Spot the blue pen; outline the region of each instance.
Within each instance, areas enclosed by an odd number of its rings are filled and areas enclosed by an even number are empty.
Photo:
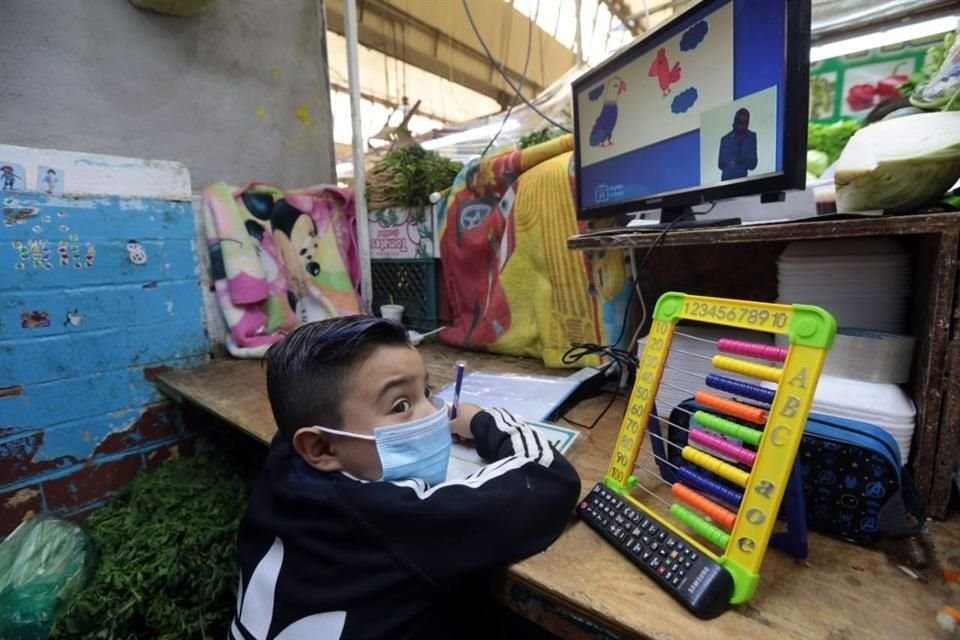
[[[457,375],[455,385],[454,394],[450,417],[451,420],[456,418],[459,403],[465,365],[462,363],[458,363],[457,368]]]

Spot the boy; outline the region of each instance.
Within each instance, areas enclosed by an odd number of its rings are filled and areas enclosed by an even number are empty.
[[[480,603],[462,592],[483,585],[484,572],[535,554],[550,545],[562,532],[580,493],[580,480],[571,465],[531,429],[505,411],[461,403],[455,420],[449,420],[447,407],[431,398],[424,362],[400,325],[374,317],[350,316],[302,325],[270,350],[267,356],[267,392],[279,430],[239,528],[241,581],[231,638],[266,640],[346,640],[468,638],[490,619],[480,613]],[[465,479],[445,480],[451,435],[475,441],[479,455],[492,462]]]

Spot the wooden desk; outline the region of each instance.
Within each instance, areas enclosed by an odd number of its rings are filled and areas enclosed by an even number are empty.
[[[696,620],[584,524],[572,519],[569,528],[549,550],[511,566],[496,578],[493,589],[502,603],[564,638],[619,638],[725,640],[752,638],[759,640],[787,639],[941,638],[934,616],[941,606],[960,600],[946,591],[938,572],[931,569],[929,585],[908,578],[880,553],[811,533],[809,561],[798,563],[773,550],[767,555],[758,592],[752,601],[708,622]],[[259,362],[223,360],[193,370],[172,370],[159,375],[158,385],[175,400],[194,403],[221,418],[256,440],[267,443],[276,429],[266,399],[263,371]],[[619,400],[594,430],[582,433],[569,456],[581,475],[584,494],[603,476],[625,406]],[[535,361],[456,351],[434,344],[421,347],[432,378],[439,387],[451,382],[455,361],[467,361],[473,370],[551,374]],[[960,547],[960,520],[931,523],[938,550]],[[569,415],[578,422],[591,421],[609,399],[595,397],[580,404]]]

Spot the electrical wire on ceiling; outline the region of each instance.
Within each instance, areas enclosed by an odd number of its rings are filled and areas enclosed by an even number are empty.
[[[492,54],[481,34],[477,26],[472,13],[466,0],[460,0],[463,6],[472,29],[487,57],[502,78],[514,91],[519,98],[532,110],[552,125],[568,133],[571,133],[570,129],[554,120],[548,116],[527,98],[522,93],[521,89],[510,79],[505,70]]]
[[[390,87],[389,60],[389,55],[388,57],[385,53],[383,57],[384,67],[384,72],[385,94],[388,100],[391,98]]]
[[[595,8],[590,31],[590,45],[589,49],[593,49],[595,46],[595,41],[597,33],[596,31],[599,15],[601,3],[597,1]]]
[[[604,51],[609,51],[609,44],[610,36],[613,30],[614,24],[614,17],[612,13],[610,13],[610,17],[608,23],[608,27],[606,31],[604,42]]]
[[[407,88],[407,53],[405,33],[405,24],[401,23],[402,62],[402,99],[405,105],[407,102],[408,97]]]
[[[585,59],[583,48],[582,19],[581,21],[582,0],[575,0],[575,13],[576,17],[575,28],[576,60],[577,64],[582,64]]]
[[[526,80],[528,71],[532,48],[533,27],[539,14],[540,0],[537,1],[533,16],[528,19],[527,49],[525,56],[525,60],[520,82],[516,94],[508,107],[497,131],[487,144],[480,156],[482,158],[488,153],[502,132],[511,115],[514,108],[518,101],[522,96],[521,91]]]
[[[545,70],[544,47],[544,31],[541,27],[537,32],[537,36],[539,52],[540,78],[542,82],[546,77]],[[539,14],[539,3],[537,6],[537,11]]]

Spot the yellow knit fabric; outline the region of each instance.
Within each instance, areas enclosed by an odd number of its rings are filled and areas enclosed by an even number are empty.
[[[516,236],[514,253],[499,276],[509,302],[511,319],[510,328],[488,349],[498,353],[539,357],[550,367],[563,367],[562,356],[573,342],[605,343],[600,318],[603,294],[609,292],[611,297],[621,291],[625,282],[622,255],[606,261],[609,274],[605,274],[603,292],[592,286],[588,274],[603,263],[589,259],[583,252],[568,250],[566,243],[568,237],[579,232],[570,185],[568,170],[571,158],[572,136],[565,136],[523,151],[521,162],[523,170],[517,191],[512,217]],[[576,366],[597,366],[599,359],[592,357],[581,360]]]

